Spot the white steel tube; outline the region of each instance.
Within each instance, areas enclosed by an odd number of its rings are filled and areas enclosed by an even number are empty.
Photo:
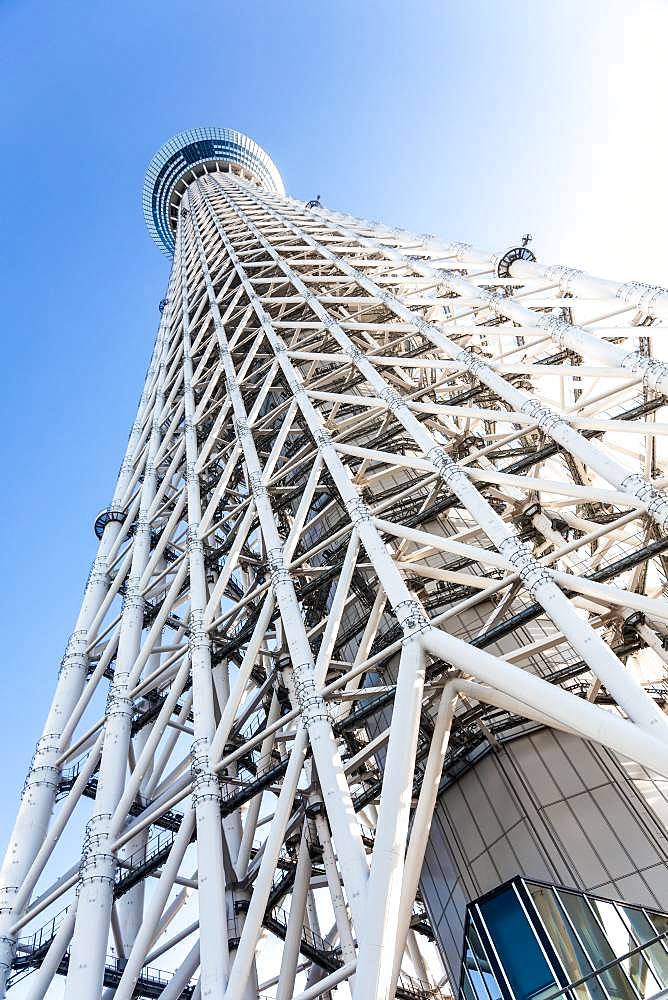
[[[598,335],[540,310],[571,304],[557,292],[604,300],[591,327],[633,307],[643,316],[668,315],[668,292],[521,261],[510,263],[512,279],[496,279],[497,258],[466,246],[442,244],[320,210],[312,214],[233,170],[212,172],[208,163],[182,178],[169,297],[114,500],[47,724],[36,754],[0,885],[0,998],[18,931],[79,883],[76,899],[31,985],[44,996],[73,934],[66,998],[100,997],[110,928],[125,966],[120,985],[101,994],[129,1000],[149,956],[174,950],[187,932],[156,941],[197,889],[199,935],[163,994],[176,997],[199,967],[193,1000],[249,1000],[258,993],[254,966],[282,844],[303,823],[278,990],[280,1000],[293,999],[303,924],[319,931],[318,894],[328,890],[336,921],[325,946],[340,944],[343,967],[329,976],[314,962],[299,1000],[327,995],[346,979],[355,999],[382,1000],[394,994],[405,948],[421,976],[426,974],[409,923],[458,695],[599,743],[668,779],[668,720],[587,619],[603,627],[631,609],[648,616],[653,627],[631,623],[661,660],[665,613],[640,565],[632,574],[629,593],[579,575],[591,541],[603,539],[590,561],[594,570],[632,545],[647,516],[660,531],[668,528],[668,501],[651,469],[668,424],[596,416],[641,391],[638,382],[668,393],[668,365],[605,339],[645,337],[635,326],[598,326]],[[513,613],[520,584],[552,621],[545,638],[500,659],[435,627],[477,610],[486,630]],[[355,688],[401,649],[391,726],[364,745],[350,745],[345,769],[339,756],[344,731],[333,723],[359,707]],[[149,828],[185,799],[188,804],[156,884],[141,882],[113,903],[118,862],[147,841]],[[619,707],[608,711],[532,673],[531,659],[567,642],[605,686]],[[29,900],[99,762],[100,776],[80,869],[72,867]],[[409,839],[408,831],[427,654],[441,661],[426,703],[445,685]],[[286,774],[220,821],[220,785],[242,789],[259,747],[261,756],[279,749]],[[360,765],[381,752],[384,772],[378,807],[365,807],[375,837],[363,836],[347,781],[358,783]],[[545,470],[503,465],[503,458],[543,434]],[[91,752],[49,829],[62,765],[82,757]],[[554,410],[519,388],[517,376],[539,378],[560,401]],[[104,718],[83,722],[115,659],[114,680]],[[582,354],[584,365],[538,363],[553,342]],[[438,580],[480,592],[439,606],[432,596]],[[634,509],[602,525],[577,507],[587,503]],[[312,878],[307,828],[316,827],[326,875]],[[545,539],[530,549],[516,537],[514,509]],[[249,905],[228,955],[228,914],[243,900]],[[212,668],[212,643],[235,636],[235,652]],[[179,872],[196,831],[198,866],[190,879]],[[491,392],[500,405],[441,405],[452,391],[454,404]],[[393,615],[401,637],[370,653]],[[272,695],[267,720],[249,739],[243,731]],[[569,462],[568,476],[550,476],[556,445]],[[425,585],[432,621],[410,588]],[[265,793],[278,796],[273,815],[260,816]],[[493,360],[476,354],[477,343],[499,345]],[[588,379],[584,392],[566,401],[574,379]],[[442,553],[477,564],[472,571],[451,565]],[[122,585],[126,593],[121,615],[111,610]],[[470,451],[470,435],[483,427],[484,441]],[[454,514],[432,513],[444,495]],[[364,697],[392,692],[381,680]],[[261,847],[253,842],[259,828],[269,832]],[[524,514],[535,498],[546,510]]]
[[[291,752],[291,756],[275,809],[270,829],[264,845],[261,864],[254,883],[254,887],[236,955],[232,965],[224,1000],[235,1000],[242,994],[255,958],[255,951],[277,863],[291,811],[305,755],[307,741],[306,730],[299,725]]]
[[[365,356],[315,297],[294,270],[275,251],[242,209],[235,207],[235,211],[257,238],[359,370],[420,447],[448,488],[455,493],[500,552],[508,558],[533,598],[541,604],[554,623],[564,634],[632,719],[649,731],[658,732],[668,743],[668,720],[648,694],[633,680],[610,648],[587,622],[583,621],[548,574],[541,570],[530,549],[519,540],[452,459],[411,411],[404,398],[391,388],[375,368],[370,356]],[[380,289],[374,282],[331,251],[319,244],[300,227],[287,220],[283,212],[270,211],[271,215],[333,262],[425,336],[442,347],[447,341],[436,328],[415,314],[396,297]],[[628,488],[629,495],[642,500],[640,485],[605,455],[598,458],[591,444],[562,422],[557,421],[561,441],[573,451],[577,439],[576,453],[593,456],[595,466],[620,488]],[[492,380],[496,391],[525,406],[527,399],[490,370],[490,378],[482,376],[486,365],[476,357],[471,356],[471,370],[485,382]],[[653,486],[644,483],[642,490],[651,490],[652,502],[647,501],[648,510],[657,518],[660,525],[668,525],[668,499],[661,497]],[[379,250],[377,241],[369,240],[343,227],[339,227],[349,237]],[[542,420],[542,405],[529,400],[538,421]],[[447,348],[462,358],[467,352],[448,341]],[[450,283],[455,291],[469,284],[457,278]],[[556,427],[554,414],[549,415],[550,433]],[[268,207],[267,199],[255,194],[256,200]],[[397,255],[406,264],[407,259]]]
[[[323,978],[315,985],[295,996],[292,1000],[315,1000],[332,989],[340,983],[351,977],[355,971],[356,965],[355,961],[342,965],[339,969]]]
[[[302,931],[311,871],[311,863],[307,833],[309,821],[305,819],[302,829],[295,876],[291,897],[287,931],[281,959],[279,979],[276,994],[276,1000],[291,1000],[293,993],[299,957]]]
[[[357,955],[347,906],[344,898],[327,821],[323,813],[319,809],[314,818],[315,827],[323,852],[323,860],[342,953],[345,964],[356,961]]]
[[[278,533],[252,434],[247,423],[247,417],[209,272],[199,230],[195,222],[198,239],[200,265],[203,271],[223,363],[225,367],[227,389],[233,404],[238,433],[242,443],[255,503],[268,553],[273,587],[286,629],[286,636],[304,723],[307,729],[336,842],[338,854],[354,910],[368,876],[366,859],[339,754],[324,701],[316,689],[312,656],[293,583],[286,568],[282,542]],[[235,265],[241,274],[238,258]],[[226,237],[217,226],[224,242]]]
[[[424,655],[419,640],[413,639],[406,642],[401,653],[389,740],[383,768],[384,773],[371,870],[366,898],[367,917],[364,937],[360,942],[354,993],[355,1000],[382,1000],[390,995],[405,860],[406,846],[425,673]]]
[[[114,995],[114,1000],[132,1000],[136,983],[150,948],[161,917],[185,853],[195,829],[195,815],[193,810],[189,809],[184,816],[157,884],[154,888],[146,907],[141,927],[130,953],[120,982]]]
[[[168,984],[160,994],[161,1000],[178,1000],[182,995],[184,990],[188,985],[200,964],[200,942],[196,941],[193,945]]]
[[[585,738],[593,740],[668,777],[668,750],[662,741],[615,714],[578,697],[541,678],[437,629],[429,629],[424,635],[425,648],[432,654],[445,659],[502,694],[506,694],[527,706],[527,713],[532,708],[540,712],[547,724],[552,723],[569,728]]]
[[[227,984],[229,961],[227,933],[223,836],[220,818],[221,792],[217,777],[213,771],[212,747],[216,726],[209,636],[204,626],[204,617],[208,599],[205,572],[203,543],[200,536],[201,506],[199,479],[196,469],[198,449],[194,419],[193,372],[191,348],[185,230],[182,218],[177,235],[179,253],[177,258],[180,269],[181,311],[185,416],[186,474],[188,525],[188,551],[190,578],[190,650],[193,693],[194,739],[191,747],[193,780],[192,803],[196,815],[199,891],[201,987],[203,999],[221,997]]]
[[[668,366],[600,339],[580,328],[548,316],[538,316],[509,296],[503,305],[500,297],[495,297],[494,306],[500,314],[521,325],[543,330],[558,343],[580,352],[587,352],[611,365],[640,372],[653,388],[665,393],[668,388]],[[525,261],[511,263],[510,273],[514,276],[543,277],[567,291],[576,290],[600,296],[605,287],[623,302],[646,309],[648,315],[667,316],[667,290],[634,282],[609,282],[604,279],[585,278],[572,269],[555,266],[536,265]],[[369,220],[357,219],[344,213],[333,213],[327,210],[328,221],[334,223],[337,216],[351,221],[357,226],[380,233],[383,252],[391,253],[392,247],[385,241],[388,234],[400,241],[407,237],[416,241],[422,246],[443,250],[454,259],[456,263],[470,255],[475,259],[481,259],[495,266],[499,256],[476,250],[469,245],[459,243],[449,244],[429,236],[418,237],[406,231],[382,226]],[[450,277],[449,272],[444,272],[444,278]],[[477,298],[483,294],[477,289]]]
[[[64,918],[38,970],[34,973],[24,1000],[43,1000],[51,985],[70,942],[74,928],[77,905],[77,900],[75,899]]]
[[[105,718],[105,733],[94,810],[88,823],[83,847],[79,899],[65,993],[67,999],[99,993],[102,986],[117,862],[112,847],[113,840],[110,823],[123,791],[131,729],[133,702],[129,695],[140,673],[137,663],[144,620],[145,603],[140,588],[141,576],[150,556],[151,531],[148,513],[157,488],[157,469],[154,461],[160,444],[161,432],[159,419],[154,411],[152,419],[129,577],[123,606],[113,684],[110,690]],[[161,351],[156,387],[156,408],[160,407],[165,376],[167,337]]]

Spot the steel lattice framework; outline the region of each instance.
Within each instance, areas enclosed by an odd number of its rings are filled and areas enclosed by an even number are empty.
[[[415,235],[289,198],[247,161],[207,147],[187,158],[164,197],[175,258],[148,375],[110,506],[96,520],[99,549],[63,660],[52,706],[38,742],[1,877],[3,991],[29,974],[22,996],[44,997],[56,974],[67,974],[66,998],[320,996],[346,980],[355,999],[432,996],[448,993],[423,958],[420,934],[430,932],[418,882],[441,777],[479,746],[527,723],[560,728],[594,740],[668,778],[668,722],[664,714],[668,500],[663,423],[668,367],[659,360],[668,315],[668,291],[638,283],[604,281],[565,267],[542,266],[524,246],[498,255]],[[517,629],[532,623],[534,642],[515,639]],[[469,610],[482,611],[485,627],[471,628]],[[155,158],[151,184],[169,156]]]

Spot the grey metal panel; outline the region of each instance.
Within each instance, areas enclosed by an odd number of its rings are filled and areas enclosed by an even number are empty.
[[[435,921],[442,955],[452,974],[458,975],[466,903],[518,874],[661,909],[668,909],[668,843],[660,818],[668,814],[665,782],[658,783],[645,770],[619,760],[608,751],[569,734],[543,729],[521,736],[482,758],[441,795],[434,817],[421,892]]]
[[[521,813],[508,780],[499,766],[495,757],[491,756],[483,761],[480,767],[475,769],[473,776],[479,776],[481,792],[479,800],[479,816],[485,816],[490,834],[494,839],[517,822],[521,818]]]
[[[458,836],[459,841],[466,856],[470,860],[479,856],[484,850],[486,846],[480,831],[477,818],[472,812],[463,788],[459,785],[454,787],[452,796],[448,795],[448,818]]]
[[[513,877],[521,863],[514,849],[513,842],[509,835],[504,835],[490,847],[489,854],[499,874],[501,881],[505,881]]]
[[[538,804],[543,805],[562,799],[562,794],[556,783],[546,762],[539,753],[538,754],[530,737],[525,740],[520,740],[509,746],[508,750],[515,760],[520,771],[524,773],[526,781]]]
[[[492,889],[504,881],[499,870],[495,865],[494,860],[489,852],[482,853],[472,864],[471,868],[478,885],[478,893],[482,894]]]
[[[636,866],[642,867],[653,864],[660,860],[660,855],[655,846],[647,835],[646,830],[637,812],[631,810],[626,799],[618,788],[611,785],[593,791],[593,796],[601,811],[604,825],[609,826],[608,817],[614,817],[614,835],[622,846],[625,863],[632,860]]]
[[[532,830],[526,820],[521,820],[507,835],[515,854],[522,862],[522,868],[532,872],[535,878],[547,881],[552,881],[553,873],[548,864],[546,858],[541,850],[542,845],[538,842]]]

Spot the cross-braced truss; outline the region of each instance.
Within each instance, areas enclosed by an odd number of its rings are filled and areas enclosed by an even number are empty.
[[[432,931],[419,894],[419,875],[439,786],[481,751],[528,725],[550,725],[595,740],[668,778],[668,722],[664,713],[668,605],[663,600],[668,564],[664,407],[668,369],[660,360],[668,293],[648,286],[601,281],[565,268],[541,266],[521,247],[498,257],[302,204],[221,169],[188,178],[178,208],[175,256],[152,362],[111,505],[95,522],[100,545],[61,668],[52,707],[31,766],[2,875],[0,956],[7,985],[36,1000],[63,974],[66,998],[315,998],[344,983],[355,999],[448,995],[424,943]]]

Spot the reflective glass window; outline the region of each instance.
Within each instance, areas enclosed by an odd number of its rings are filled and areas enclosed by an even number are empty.
[[[477,1000],[490,1000],[485,986],[484,980],[478,968],[472,948],[468,939],[465,943],[464,956],[464,963],[466,972],[476,994]]]
[[[621,957],[636,948],[638,943],[635,937],[631,932],[627,923],[623,920],[620,910],[612,902],[590,898],[589,902],[604,929],[606,935],[617,957]],[[636,953],[623,960],[621,964],[627,974],[642,997],[651,996],[659,991],[660,986],[647,963],[646,958],[642,953]]]
[[[656,934],[668,934],[668,916],[651,912],[648,915],[651,922],[656,929]]]
[[[641,944],[656,937],[662,931],[657,931],[651,923],[646,914],[639,908],[619,904],[618,909],[629,926],[636,940]]]
[[[502,994],[493,971],[481,942],[475,926],[471,923],[468,930],[466,955],[467,967],[470,962],[470,971],[471,979],[480,997],[488,996],[493,1000],[501,1000]],[[475,974],[478,978],[476,981]]]
[[[467,971],[465,969],[462,979],[462,992],[465,1000],[482,1000],[481,996],[477,998],[469,980]]]
[[[654,927],[645,913],[638,908],[625,906],[620,904],[618,908],[626,920],[639,943],[643,943],[656,937],[662,931]],[[662,989],[668,988],[668,953],[662,942],[657,942],[643,949],[643,956],[649,963],[656,978]]]
[[[606,936],[617,957],[621,957],[633,949],[637,943],[631,932],[613,903],[591,897],[589,903],[603,928]]]
[[[575,893],[560,891],[558,895],[562,902],[594,967],[599,968],[616,960],[617,956],[584,897]],[[636,996],[629,981],[620,967],[616,966],[602,973],[600,977],[612,1000],[633,1000]]]
[[[509,888],[478,905],[513,993],[518,1000],[538,999],[553,994],[558,987],[537,939],[517,896],[512,887]]]
[[[593,971],[592,966],[585,953],[552,888],[545,886],[527,883],[530,894],[570,982],[575,982],[587,976]],[[580,1000],[606,1000],[604,992],[596,979],[593,978],[586,983],[574,988],[571,993]]]

